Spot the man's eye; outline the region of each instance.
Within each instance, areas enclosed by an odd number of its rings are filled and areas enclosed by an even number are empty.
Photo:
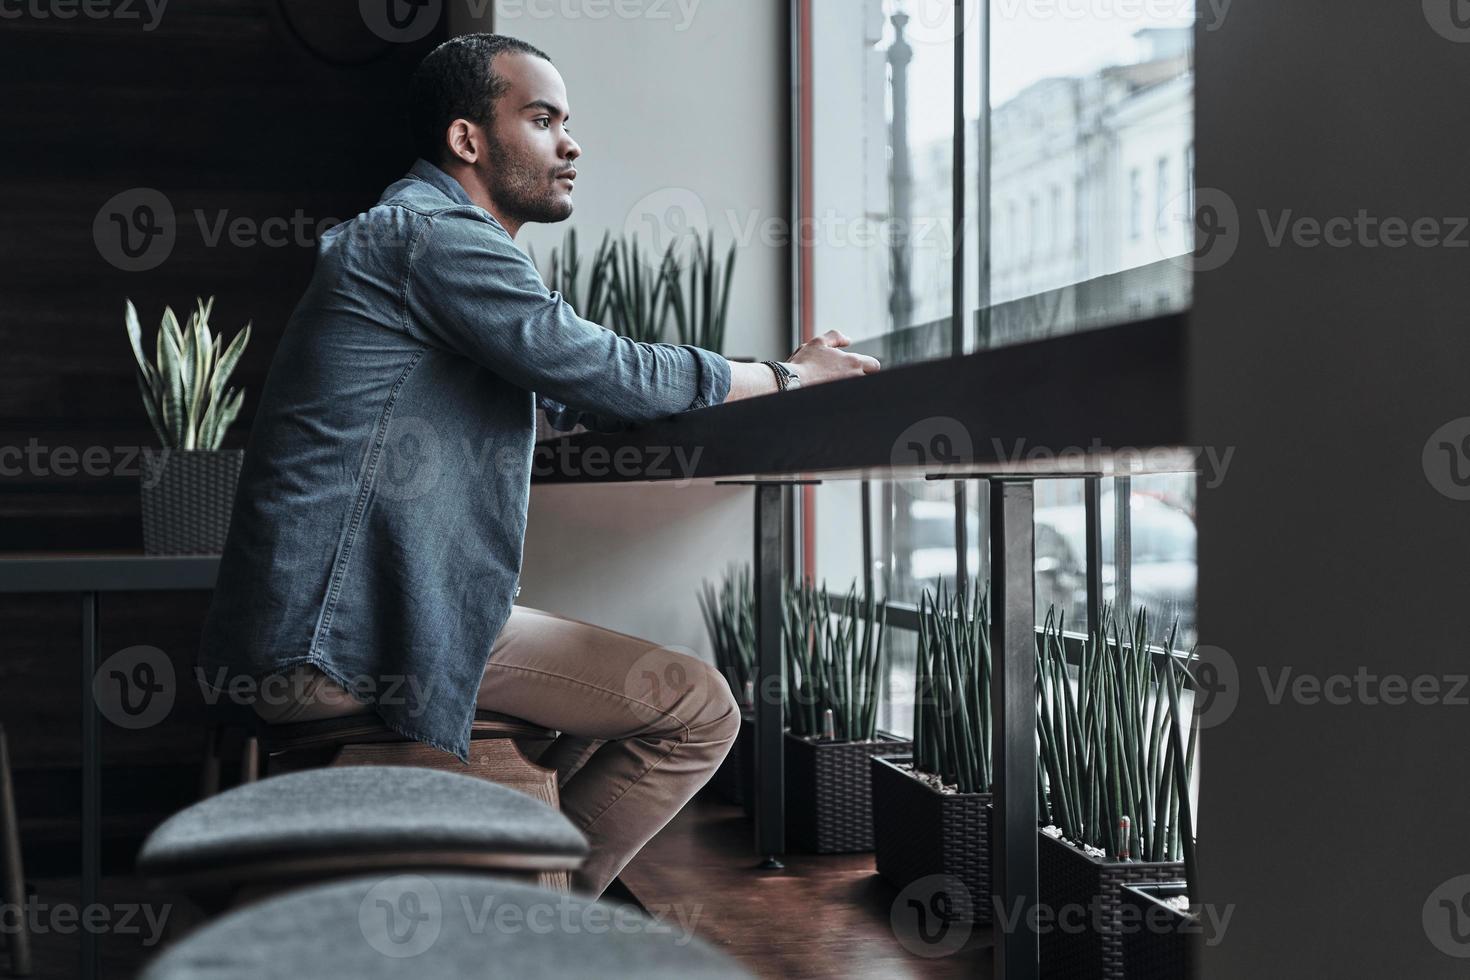
[[[535,121],[539,123],[546,123],[549,128],[549,117],[538,117]]]

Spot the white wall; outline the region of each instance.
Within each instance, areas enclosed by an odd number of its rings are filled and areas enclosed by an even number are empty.
[[[786,5],[716,0],[605,3],[495,0],[493,24],[470,14],[473,5],[450,4],[453,32],[494,31],[521,38],[546,52],[566,82],[573,134],[582,148],[573,217],[561,224],[526,226],[516,238],[544,264],[570,224],[589,252],[607,230],[636,232],[642,240],[686,226],[712,229],[719,254],[738,240],[725,352],[733,356],[784,357],[790,353],[788,251],[750,231],[786,222],[788,151]],[[750,560],[752,496],[744,487],[637,485],[533,487],[519,602],[708,655],[696,594],[701,579],[717,576],[728,562]]]

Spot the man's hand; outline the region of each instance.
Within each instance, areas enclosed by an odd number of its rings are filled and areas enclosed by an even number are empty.
[[[844,378],[873,373],[880,369],[880,362],[871,356],[840,350],[851,343],[850,338],[836,330],[830,330],[801,345],[787,360],[797,368],[803,387]]]

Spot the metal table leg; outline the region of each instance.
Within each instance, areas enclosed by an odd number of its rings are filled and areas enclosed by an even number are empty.
[[[82,597],[82,638],[81,719],[82,791],[81,851],[82,857],[80,919],[85,923],[88,911],[98,900],[100,868],[100,800],[99,713],[93,690],[93,681],[98,667],[99,641],[97,626],[98,596],[96,592],[83,592]],[[84,980],[95,980],[98,972],[97,935],[83,926],[80,930],[80,977]]]
[[[1038,895],[1038,854],[1036,661],[1034,591],[1034,493],[1031,479],[994,478],[990,482],[990,520],[992,559],[992,649],[995,653],[991,688],[995,782],[998,793],[994,837],[1000,854],[993,862],[992,890],[1015,927],[996,936],[995,976],[1004,980],[1036,980],[1039,976],[1039,934],[1030,927]]]
[[[756,484],[754,488],[754,557],[755,619],[757,650],[755,670],[755,796],[756,850],[764,859],[760,867],[774,869],[785,867],[780,858],[785,852],[784,815],[784,691],[781,658],[782,514],[782,484]]]

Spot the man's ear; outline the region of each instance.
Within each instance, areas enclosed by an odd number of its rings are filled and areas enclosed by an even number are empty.
[[[457,118],[450,123],[446,133],[446,139],[451,158],[470,164],[476,163],[485,151],[485,138],[482,130],[478,125],[464,118]]]

